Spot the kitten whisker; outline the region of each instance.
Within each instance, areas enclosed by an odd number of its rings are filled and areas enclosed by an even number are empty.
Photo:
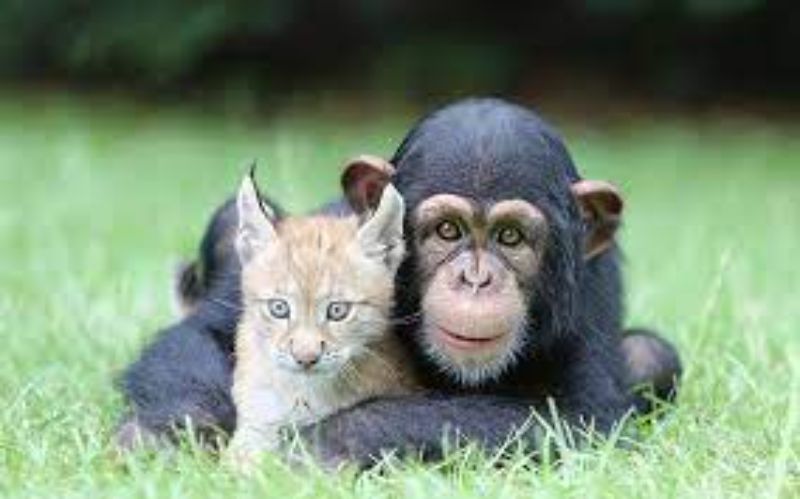
[[[369,355],[384,366],[394,381],[398,380],[400,376],[396,367],[395,364],[389,361],[380,353],[371,348],[364,346],[363,350],[365,354]]]
[[[414,324],[420,321],[424,315],[420,312],[401,317],[394,318],[390,318],[386,320],[382,320],[360,319],[364,324],[380,325],[381,327],[403,325],[409,325]]]
[[[342,367],[342,379],[348,386],[353,387],[357,387],[362,384],[363,377],[351,360],[348,360]]]
[[[389,325],[409,325],[414,324],[420,321],[423,316],[423,312],[417,312],[412,314],[401,317],[393,318],[389,319]]]
[[[245,309],[240,305],[220,299],[214,298],[207,298],[207,300],[211,302],[219,305],[234,311],[240,312]]]

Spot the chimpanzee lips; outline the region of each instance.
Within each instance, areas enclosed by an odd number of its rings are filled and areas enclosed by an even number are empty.
[[[436,328],[442,341],[452,347],[463,350],[479,350],[492,344],[503,337],[504,334],[489,336],[466,336],[437,325]]]

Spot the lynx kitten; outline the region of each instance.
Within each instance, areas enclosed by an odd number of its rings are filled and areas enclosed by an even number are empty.
[[[394,275],[404,255],[403,226],[404,202],[392,184],[387,185],[374,213],[343,218],[324,216],[291,217],[274,224],[266,213],[251,175],[244,179],[238,195],[239,224],[236,245],[242,267],[243,314],[237,336],[233,392],[238,424],[228,452],[232,465],[242,471],[250,471],[264,451],[276,450],[280,442],[280,430],[292,425],[306,425],[373,396],[409,393],[415,385],[403,348],[390,330],[389,323],[394,291]]]

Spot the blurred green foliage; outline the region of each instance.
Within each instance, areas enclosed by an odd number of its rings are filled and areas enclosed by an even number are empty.
[[[8,0],[0,5],[0,62],[5,73],[18,74],[60,71],[93,75],[116,72],[139,79],[169,81],[194,70],[208,54],[225,43],[227,37],[249,33],[271,35],[285,28],[294,3],[290,1],[256,1],[240,0],[233,2],[208,0],[195,2],[148,0],[123,0],[104,2],[92,2],[80,0]]]
[[[728,87],[751,92],[770,90],[794,92],[800,67],[794,50],[800,45],[800,35],[792,21],[800,13],[797,2],[765,0],[596,0],[517,2],[491,5],[482,2],[449,0],[430,2],[419,0],[106,0],[1,0],[0,5],[0,77],[20,79],[107,82],[142,88],[184,88],[191,83],[214,81],[249,81],[261,90],[295,89],[313,84],[361,89],[394,89],[416,94],[520,91],[544,66],[565,65],[590,68],[651,90],[689,96]]]

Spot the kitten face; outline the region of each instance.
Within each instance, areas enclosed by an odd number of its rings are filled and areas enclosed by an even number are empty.
[[[370,346],[388,334],[388,321],[393,299],[394,274],[403,256],[402,223],[403,210],[402,199],[392,186],[387,187],[377,211],[369,218],[300,217],[285,219],[276,228],[260,208],[255,188],[246,178],[239,195],[240,226],[237,247],[242,263],[242,285],[244,306],[243,327],[255,336],[265,359],[286,372],[323,379],[347,375],[349,362],[361,356],[370,355]]]
[[[310,374],[335,374],[354,356],[368,354],[369,344],[380,339],[385,333],[393,295],[393,273],[380,262],[365,256],[356,239],[358,227],[355,219],[310,218],[285,220],[280,227],[278,240],[267,250],[257,255],[243,270],[243,286],[246,321],[262,336],[266,352],[276,364],[292,372],[306,372]]]

